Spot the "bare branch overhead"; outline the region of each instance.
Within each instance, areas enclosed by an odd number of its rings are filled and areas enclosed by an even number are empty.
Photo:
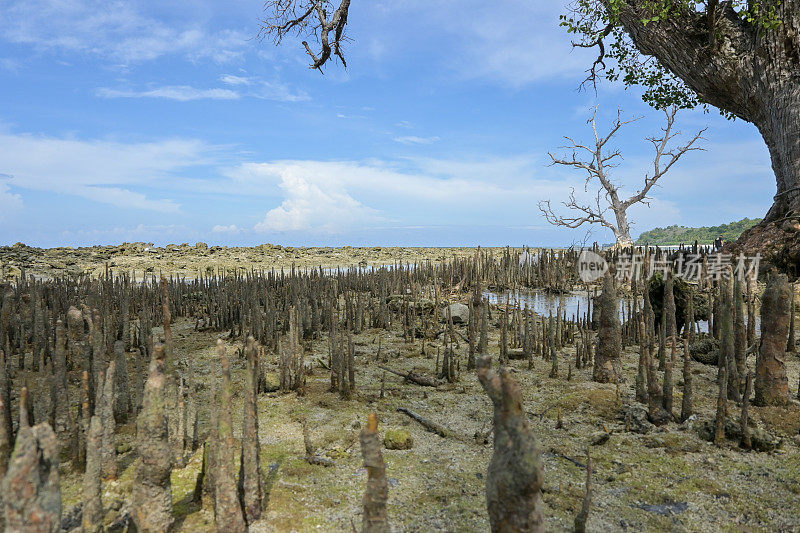
[[[265,5],[266,18],[261,21],[261,28],[258,35],[260,39],[270,38],[278,45],[288,34],[295,34],[300,37],[313,38],[321,49],[317,53],[305,38],[301,43],[312,60],[310,68],[322,71],[322,68],[333,55],[339,58],[343,65],[347,66],[342,49],[342,43],[348,39],[345,34],[350,4],[350,0],[342,0],[334,10],[335,4],[330,0],[266,0]]]

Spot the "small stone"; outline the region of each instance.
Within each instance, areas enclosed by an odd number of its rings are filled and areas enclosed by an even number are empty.
[[[592,446],[596,446],[604,444],[610,439],[611,433],[607,432],[603,432],[595,435],[592,439],[590,443]]]
[[[469,308],[467,305],[460,303],[453,303],[446,307],[443,314],[443,321],[447,320],[448,309],[452,319],[453,324],[466,324],[469,320]]]
[[[384,439],[384,445],[387,449],[394,450],[405,450],[413,447],[413,439],[408,431],[403,429],[393,429],[386,432]]]

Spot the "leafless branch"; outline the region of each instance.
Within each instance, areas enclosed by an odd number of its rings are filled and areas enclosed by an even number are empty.
[[[697,142],[704,139],[702,135],[708,128],[703,129],[691,138],[688,143],[673,149],[669,149],[670,142],[682,134],[677,131],[673,131],[676,116],[679,109],[676,105],[664,110],[666,117],[666,125],[661,129],[664,133],[662,137],[650,137],[646,139],[655,147],[655,153],[653,165],[653,174],[645,175],[643,188],[622,203],[625,209],[639,202],[649,205],[647,201],[647,195],[652,188],[686,153],[693,151],[703,151],[702,147],[696,146]],[[662,168],[662,157],[667,160]]]
[[[627,217],[627,209],[636,203],[643,203],[649,205],[647,196],[651,189],[673,166],[687,152],[702,149],[695,145],[702,137],[703,129],[685,144],[676,148],[670,148],[671,143],[680,133],[673,130],[678,107],[666,109],[666,124],[662,129],[663,137],[651,137],[647,139],[655,148],[652,174],[646,174],[644,186],[624,202],[620,197],[620,186],[612,181],[609,171],[617,166],[617,160],[622,158],[621,151],[608,149],[609,143],[624,126],[642,118],[638,116],[630,120],[623,120],[619,111],[608,134],[600,135],[596,124],[597,107],[589,121],[594,137],[594,146],[586,146],[567,136],[572,154],[562,158],[550,153],[552,164],[575,168],[585,173],[584,192],[590,192],[590,183],[597,182],[600,186],[596,193],[593,204],[583,204],[578,201],[573,187],[567,201],[562,203],[572,215],[559,215],[554,212],[548,199],[538,203],[539,210],[550,224],[574,229],[586,224],[598,224],[611,230],[620,243],[631,244],[630,227]],[[605,215],[609,210],[613,213],[614,223]],[[578,153],[586,155],[581,158]]]
[[[572,42],[572,47],[587,48],[598,47],[598,56],[587,71],[587,78],[582,82],[580,87],[584,88],[587,84],[591,83],[596,93],[597,87],[597,74],[598,68],[602,70],[606,68],[605,60],[606,56],[605,42],[604,41],[614,28],[614,23],[609,23],[606,27],[601,30],[593,41],[584,43],[576,42]]]
[[[573,187],[570,193],[569,200],[561,203],[569,210],[580,214],[573,216],[567,216],[557,215],[554,211],[551,206],[550,200],[543,200],[538,203],[538,208],[548,222],[553,225],[574,229],[586,224],[599,224],[616,232],[616,227],[606,219],[604,215],[608,211],[608,207],[602,208],[603,191],[598,191],[595,200],[595,205],[580,204],[575,197],[575,191]]]
[[[347,66],[342,49],[342,43],[347,40],[345,33],[351,0],[342,0],[334,11],[334,3],[330,0],[267,0],[265,4],[266,18],[261,21],[261,27],[258,35],[260,39],[271,38],[276,44],[280,44],[286,35],[293,34],[300,36],[313,37],[322,50],[316,54],[306,39],[301,42],[312,61],[310,68],[322,71],[322,67],[333,55],[337,56],[345,67]],[[333,40],[331,43],[331,32],[333,32]]]

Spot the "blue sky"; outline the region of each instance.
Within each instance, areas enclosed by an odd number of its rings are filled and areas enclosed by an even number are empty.
[[[663,117],[642,103],[636,90],[603,83],[597,93],[577,91],[593,53],[572,48],[558,21],[562,2],[447,0],[353,0],[349,22],[348,68],[331,64],[323,75],[308,69],[308,59],[298,41],[289,39],[280,47],[255,39],[263,5],[260,0],[193,1],[0,0],[0,244],[83,245],[141,241],[159,244],[202,241],[215,244],[366,245],[562,245],[584,240],[586,231],[548,227],[535,205],[540,199],[565,200],[571,186],[582,188],[584,176],[568,169],[548,166],[548,151],[558,151],[565,135],[588,141],[592,132],[585,122],[596,104],[600,128],[604,130],[622,107],[624,117],[645,117],[624,130],[615,145],[626,158],[613,177],[633,193],[650,166],[652,148],[643,138],[658,133]],[[704,225],[764,215],[776,190],[766,147],[752,124],[726,121],[713,111],[681,112],[677,127],[688,135],[708,126],[703,152],[689,153],[653,192],[652,206],[633,208],[634,233],[669,224]],[[612,234],[596,228],[589,239],[610,242]]]

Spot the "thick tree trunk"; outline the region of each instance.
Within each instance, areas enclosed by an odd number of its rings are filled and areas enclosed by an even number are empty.
[[[795,79],[794,83],[789,86],[775,88],[775,93],[766,104],[765,117],[756,123],[768,147],[777,184],[777,193],[774,198],[774,203],[765,218],[766,223],[777,221],[786,217],[800,215],[800,79]]]
[[[648,17],[648,0],[628,0],[620,4],[609,0],[600,0],[608,10],[614,4],[618,6],[620,23],[643,54],[653,56],[707,102],[755,125],[762,135],[770,151],[777,187],[774,203],[766,217],[765,224],[800,214],[800,82],[800,0],[776,2],[776,14],[781,23],[775,28],[766,29],[757,24],[744,21],[728,2],[721,3],[711,39],[707,14],[689,8],[676,12],[665,21],[645,24],[641,21]],[[763,239],[751,239],[751,245],[759,245]]]

